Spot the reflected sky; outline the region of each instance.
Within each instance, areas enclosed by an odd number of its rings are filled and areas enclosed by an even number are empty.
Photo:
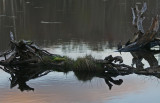
[[[28,103],[32,103],[36,102],[43,103],[94,103],[118,103],[116,102],[122,103],[126,102],[126,103],[135,101],[137,102],[141,101],[142,102],[146,102],[154,99],[155,101],[159,101],[157,98],[160,88],[159,80],[157,78],[153,77],[142,76],[134,74],[131,74],[127,76],[119,76],[115,78],[118,79],[123,79],[124,82],[119,86],[114,85],[111,91],[105,83],[104,79],[96,77],[95,77],[90,81],[82,82],[84,81],[79,81],[72,71],[66,74],[59,72],[51,72],[45,76],[35,79],[28,81],[27,84],[32,87],[35,88],[35,91],[31,91],[29,92],[25,91],[21,92],[17,90],[17,86],[9,90],[10,86],[9,79],[10,75],[1,71],[0,72],[0,79],[1,77],[0,84],[0,99],[2,103],[21,103],[19,102]],[[61,47],[62,46],[57,46],[57,48],[43,48],[45,49],[52,53],[69,56],[73,58],[77,58],[79,56],[85,56],[87,52],[86,51],[92,55],[96,55],[95,59],[96,58],[102,59],[104,57],[110,54],[114,56],[116,56],[120,55],[124,58],[124,63],[130,65],[132,61],[127,58],[132,58],[131,54],[127,53],[123,53],[121,54],[117,52],[112,52],[115,50],[105,49],[102,51],[94,51],[87,49],[89,48],[81,48],[83,52],[79,52],[79,50],[74,51],[74,49],[72,52],[68,51],[63,51]],[[149,65],[147,63],[143,62],[145,65]],[[146,98],[146,97],[150,97],[151,98]],[[145,98],[146,99],[141,99],[141,98]],[[87,47],[87,45],[83,46]],[[134,99],[137,98],[136,100]]]
[[[156,91],[152,88],[156,88],[158,91],[160,86],[155,82],[156,78],[143,76],[131,75],[123,77],[119,76],[118,78],[122,78],[125,82],[120,86],[114,86],[112,90],[110,91],[105,85],[104,80],[97,78],[96,78],[89,82],[85,82],[85,83],[77,81],[72,72],[66,75],[62,73],[56,73],[52,72],[54,73],[49,73],[48,75],[38,79],[29,81],[28,83],[37,89],[33,92],[18,92],[16,88],[12,89],[3,88],[0,91],[1,92],[0,97],[1,102],[6,103],[10,103],[10,102],[14,103],[18,103],[23,101],[23,103],[31,103],[35,102],[44,103],[69,103],[73,102],[80,103],[106,103],[104,102],[110,103],[114,103],[118,101],[119,101],[119,103],[129,102],[133,101],[133,99],[142,97],[143,99],[140,101],[147,101],[151,99],[157,98],[156,95],[159,91],[154,92]],[[150,97],[151,98],[146,98],[146,97]],[[154,95],[152,94],[155,93]],[[134,102],[136,101],[135,99]]]

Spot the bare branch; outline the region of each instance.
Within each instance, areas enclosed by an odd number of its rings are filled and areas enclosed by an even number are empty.
[[[131,8],[132,12],[133,18],[132,24],[135,25],[136,25],[135,20],[136,19],[135,12],[134,8]]]
[[[149,29],[149,31],[153,31],[157,32],[159,28],[159,24],[158,15],[153,19],[152,20],[151,25]]]
[[[143,14],[147,9],[147,3],[145,2],[144,1],[143,6],[140,12],[141,12],[141,15],[143,15]]]
[[[143,24],[143,19],[144,21],[145,17],[143,17],[144,12],[147,10],[147,6],[146,2],[144,2],[141,10],[140,11],[137,4],[135,7],[136,8],[131,8],[133,17],[132,23],[135,27],[135,24],[138,30],[139,31],[143,33],[144,33]],[[136,11],[136,15],[135,13]],[[136,20],[137,18],[137,22]]]
[[[146,17],[140,18],[142,17],[138,16],[137,21],[137,27],[138,31],[142,31],[140,32],[144,33],[143,25],[143,21],[145,18]]]
[[[13,33],[11,31],[10,34],[10,40],[13,41],[15,40],[14,37]]]

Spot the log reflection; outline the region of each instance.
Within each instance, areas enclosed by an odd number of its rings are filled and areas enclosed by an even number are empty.
[[[136,68],[141,68],[142,69],[144,65],[142,62],[142,59],[144,59],[149,63],[150,67],[157,66],[158,66],[158,62],[154,55],[159,53],[160,51],[157,51],[154,50],[150,51],[144,51],[134,52],[130,52],[133,57],[132,62],[132,66],[136,65]]]
[[[112,74],[104,72],[74,72],[76,76],[78,79],[78,80],[86,82],[85,81],[91,80],[95,77],[102,78],[106,81],[105,82],[108,86],[111,91],[113,84],[116,85],[120,85],[124,82],[123,81],[122,79],[115,80],[111,77],[115,77],[119,75],[113,74]]]
[[[10,82],[10,88],[12,88],[18,85],[18,89],[20,89],[20,91],[30,91],[30,90],[34,91],[34,88],[33,88],[28,85],[27,84],[26,82],[32,79],[35,79],[46,75],[51,71],[49,70],[42,69],[39,67],[11,67],[7,66],[9,67],[0,68],[2,69],[6,72],[10,74],[12,76],[9,78]]]
[[[125,68],[133,68],[135,67],[127,66],[124,64],[121,64],[122,66],[115,64],[114,64],[117,69],[118,69],[119,73],[114,73],[106,70],[104,71],[81,71],[73,70],[74,73],[78,80],[84,82],[89,81],[96,77],[104,79],[104,80],[106,84],[109,88],[111,90],[114,84],[115,85],[120,85],[124,82],[123,81],[122,79],[113,79],[113,77],[116,77],[120,75],[126,75],[134,73],[139,74],[147,75],[152,76],[156,76],[154,77],[160,78],[159,72],[160,74],[160,69],[158,64],[158,60],[156,59],[154,55],[160,53],[160,51],[157,51],[154,50],[150,51],[132,52],[131,53],[133,57],[132,62],[132,66],[136,65],[136,68],[131,71],[130,70],[130,69],[126,71],[124,67],[124,65],[127,67]],[[10,79],[9,77],[10,83],[10,88],[17,86],[20,91],[34,91],[34,88],[29,86],[26,82],[32,79],[40,78],[41,77],[46,75],[50,72],[54,71],[67,73],[68,72],[72,70],[60,69],[54,69],[58,67],[56,67],[45,65],[42,66],[40,65],[21,66],[23,65],[19,66],[4,66],[2,69],[2,67],[0,68],[11,75]],[[144,59],[148,62],[150,67],[146,68],[144,68],[144,63],[143,65],[142,59]],[[121,70],[122,68],[122,72]]]
[[[131,52],[131,53],[133,57],[132,62],[132,66],[136,65],[136,69],[138,69],[134,72],[137,74],[140,74],[150,76],[154,76],[158,78],[160,78],[160,64],[159,66],[158,61],[155,57],[155,55],[160,53],[160,50],[148,50],[150,51],[142,50],[144,51],[135,52]],[[143,63],[142,62],[143,59],[147,61],[149,65],[149,67],[145,68]]]
[[[47,69],[44,69],[45,67],[44,68],[42,67],[37,66],[31,67],[32,66],[28,67],[9,67],[9,66],[2,68],[2,67],[0,68],[11,75],[10,79],[9,77],[10,83],[10,88],[12,88],[16,86],[18,86],[18,89],[23,92],[24,91],[34,91],[34,88],[29,86],[26,82],[32,79],[40,78],[41,77],[46,75],[50,72],[53,71],[53,68],[50,68],[50,70],[47,66]],[[92,80],[94,77],[103,78],[105,82],[108,86],[110,90],[111,90],[111,89],[114,83],[115,86],[116,85],[121,85],[123,82],[123,80],[121,79],[116,80],[111,77],[115,77],[119,75],[115,74],[112,74],[104,72],[84,72],[74,71],[74,73],[78,80],[81,81],[85,82],[86,81]]]

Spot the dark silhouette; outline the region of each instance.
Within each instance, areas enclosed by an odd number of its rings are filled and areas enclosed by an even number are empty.
[[[111,77],[115,77],[119,75],[112,74],[105,72],[80,72],[74,71],[75,74],[78,80],[82,81],[86,82],[84,81],[89,81],[93,79],[95,77],[102,78],[106,81],[105,82],[108,86],[111,91],[113,84],[117,85],[121,85],[123,82],[123,80],[122,79],[116,80],[115,80]]]

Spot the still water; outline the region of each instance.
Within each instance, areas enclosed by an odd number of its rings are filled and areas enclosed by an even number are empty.
[[[10,74],[3,72],[5,71],[0,70],[0,101],[3,103],[36,103],[34,102],[43,103],[118,103],[136,103],[134,102],[148,103],[152,102],[159,103],[160,81],[158,78],[151,76],[147,76],[132,74],[124,76],[112,77],[112,78],[116,80],[121,79],[124,81],[121,85],[117,85],[113,84],[111,91],[108,86],[105,82],[105,79],[95,76],[91,74],[79,76],[73,72],[66,73],[60,72],[56,72],[52,71],[50,72],[46,75],[38,78],[32,79],[26,82],[29,87],[34,88],[34,91],[20,91],[20,86],[19,84],[11,89],[10,90],[11,84],[11,83],[9,79],[11,76]],[[90,54],[94,56],[95,58],[100,59],[101,59],[111,54],[114,56],[122,56],[125,64],[131,65],[132,61],[132,57],[130,53],[122,53],[112,52],[116,50],[114,49],[105,49],[98,51],[94,51],[89,48],[88,48],[87,44],[83,44],[83,46],[76,46],[76,49],[72,47],[74,45],[69,44],[64,46],[68,48],[64,50],[62,45],[50,46],[48,48],[44,48],[44,49],[49,51],[49,52],[68,56],[74,59],[75,59],[80,56],[81,57],[87,55],[85,54]],[[149,65],[144,59],[143,62],[147,68]],[[155,55],[156,59],[159,59],[159,55]]]
[[[142,0],[0,0],[0,52],[4,51],[8,47],[9,41],[9,33],[10,31],[14,32],[17,40],[23,39],[35,41],[42,48],[52,53],[70,57],[74,59],[87,55],[91,55],[97,59],[104,59],[107,55],[122,56],[124,60],[124,64],[131,65],[133,56],[129,53],[121,53],[116,52],[116,45],[119,41],[126,42],[136,30],[131,25],[132,18],[130,6],[131,8],[136,4],[141,5]],[[11,75],[0,69],[0,103],[71,103],[140,103],[159,103],[160,101],[159,97],[160,91],[160,81],[157,77],[132,74],[124,76],[112,77],[112,79],[117,80],[122,79],[123,81],[122,85],[117,85],[111,82],[112,86],[111,91],[109,88],[104,78],[91,74],[78,75],[73,72],[65,73],[61,72],[49,71],[45,75],[38,78],[30,79],[25,81],[26,83],[25,88],[31,88],[35,91],[27,91],[22,89],[21,85],[17,85],[13,86],[10,80]],[[145,31],[149,27],[151,19],[154,15],[159,14],[160,9],[159,6],[160,1],[156,0],[146,0],[148,7],[147,16],[144,27]],[[143,59],[144,68],[149,67],[149,63]],[[158,53],[155,57],[159,63],[160,60],[160,55]]]

